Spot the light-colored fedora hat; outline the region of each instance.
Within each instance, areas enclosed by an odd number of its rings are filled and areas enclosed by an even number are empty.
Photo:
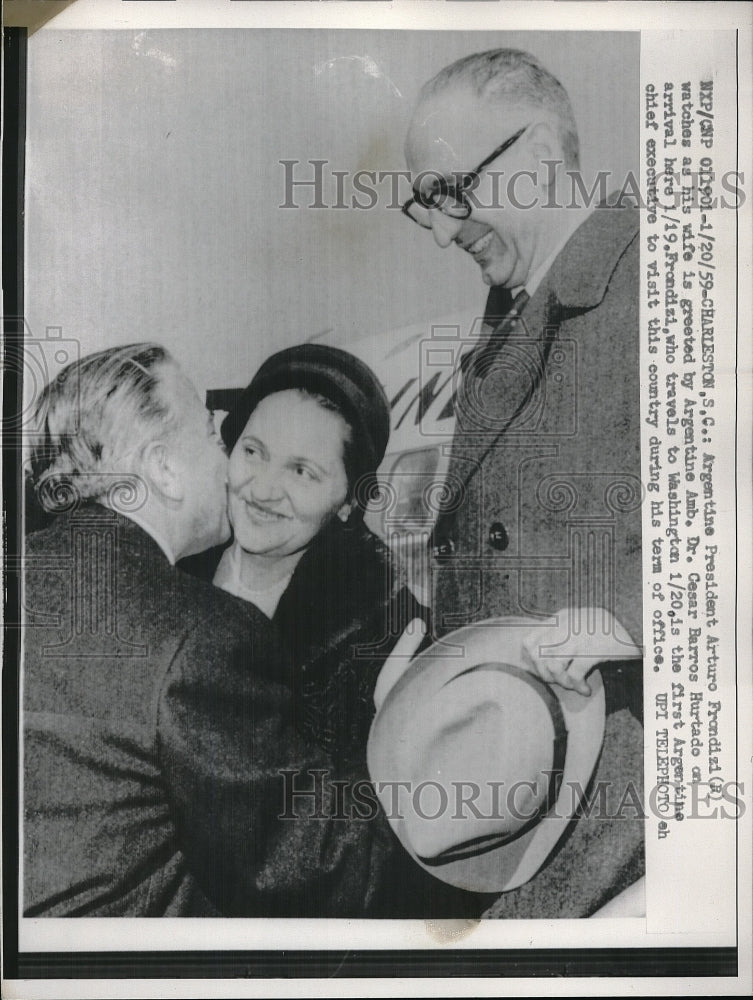
[[[370,776],[393,831],[418,864],[442,881],[473,892],[504,892],[526,883],[541,868],[566,830],[592,776],[602,746],[605,721],[604,688],[598,669],[589,674],[590,696],[540,681],[522,650],[532,622],[507,618],[487,620],[458,630],[419,654],[385,697],[372,726],[367,749]]]

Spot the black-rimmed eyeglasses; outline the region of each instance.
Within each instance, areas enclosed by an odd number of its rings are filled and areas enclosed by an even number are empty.
[[[462,220],[469,217],[474,206],[466,195],[475,189],[478,184],[481,172],[510,147],[521,137],[529,126],[524,126],[499,146],[472,171],[455,175],[457,182],[449,182],[439,175],[434,174],[431,187],[422,191],[420,185],[414,184],[412,197],[402,205],[402,212],[423,228],[431,228],[429,211],[437,209],[451,218]],[[432,172],[426,171],[424,177]]]

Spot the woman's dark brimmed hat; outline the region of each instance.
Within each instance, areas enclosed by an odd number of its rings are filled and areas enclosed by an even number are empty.
[[[352,441],[347,451],[346,470],[350,489],[359,495],[368,494],[376,471],[384,456],[390,433],[390,407],[382,386],[370,368],[358,358],[344,350],[323,344],[305,343],[279,351],[265,361],[221,425],[221,434],[228,451],[232,451],[249,418],[261,400],[274,393],[291,389],[300,389],[325,397],[339,409],[352,429]]]

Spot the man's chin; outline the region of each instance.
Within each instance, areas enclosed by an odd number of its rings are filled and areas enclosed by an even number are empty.
[[[504,270],[495,266],[493,262],[485,263],[483,262],[479,264],[481,272],[482,281],[489,287],[494,287],[498,286],[509,287],[509,283],[510,275]]]
[[[225,518],[218,528],[213,537],[204,547],[204,549],[213,548],[217,546],[225,544],[231,537],[232,533],[232,529],[229,521]]]

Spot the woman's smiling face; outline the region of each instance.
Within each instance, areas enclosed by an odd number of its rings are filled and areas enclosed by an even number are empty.
[[[347,502],[348,485],[343,456],[349,428],[342,416],[323,407],[316,399],[297,390],[286,390],[264,397],[252,413],[232,452],[229,462],[229,517],[238,543],[246,551],[271,557],[285,557],[304,550],[323,527],[336,515],[346,519],[351,507]]]

